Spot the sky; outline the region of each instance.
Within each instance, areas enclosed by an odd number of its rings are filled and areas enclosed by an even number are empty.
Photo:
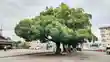
[[[110,1],[108,0],[0,0],[0,25],[2,25],[3,31],[3,35],[7,37],[10,37],[14,40],[19,40],[20,38],[16,36],[16,34],[14,32],[14,28],[19,21],[23,19],[28,17],[32,17],[38,15],[40,11],[44,10],[46,6],[51,6],[56,7],[62,2],[66,3],[67,4],[71,7],[78,8],[84,8],[85,11],[92,14],[92,18],[93,17],[91,21],[92,25],[92,30],[95,35],[100,39],[100,34],[99,27],[103,26],[110,25],[110,6],[109,8],[110,4]]]

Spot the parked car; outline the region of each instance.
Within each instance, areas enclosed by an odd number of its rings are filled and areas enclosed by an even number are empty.
[[[110,47],[107,47],[106,49],[106,53],[109,54],[110,54]]]
[[[109,43],[106,47],[106,53],[109,54],[110,54],[110,45]]]

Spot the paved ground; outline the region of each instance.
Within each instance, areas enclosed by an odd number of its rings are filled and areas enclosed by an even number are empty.
[[[24,61],[29,62],[110,62],[110,55],[107,55],[103,52],[98,52],[88,51],[85,51],[81,52],[74,53],[71,55],[60,56],[48,55],[43,55],[45,54],[40,55],[36,54],[32,55],[26,55],[22,56],[8,57],[0,58],[0,62],[26,62]]]
[[[14,49],[12,50],[8,50],[6,51],[0,50],[0,58],[6,57],[17,56],[25,55],[29,54],[40,53],[49,52],[53,52],[49,50],[36,50],[24,49]]]

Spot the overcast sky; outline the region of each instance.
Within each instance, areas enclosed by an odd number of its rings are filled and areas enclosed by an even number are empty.
[[[92,29],[94,34],[96,34],[99,38],[100,36],[100,34],[98,28],[102,25],[109,25],[110,23],[110,9],[109,4],[110,6],[110,1],[108,0],[0,0],[0,25],[3,25],[3,31],[4,29],[3,34],[4,36],[8,36],[15,40],[16,39],[20,39],[15,35],[14,30],[14,28],[17,23],[22,19],[28,17],[32,17],[39,14],[40,11],[44,10],[46,6],[52,6],[56,7],[57,6],[62,2],[66,3],[71,7],[79,7],[84,8],[86,12],[88,12],[92,14],[93,18],[91,22],[93,26]]]

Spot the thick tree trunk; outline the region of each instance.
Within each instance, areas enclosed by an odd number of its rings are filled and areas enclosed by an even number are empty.
[[[72,45],[73,48],[76,48],[77,45]]]
[[[68,50],[70,54],[71,52],[71,47],[69,46],[72,46],[68,44]]]
[[[56,53],[54,54],[60,54],[61,53],[60,42],[57,42],[56,45]]]
[[[63,46],[63,52],[66,52],[66,49],[64,43]]]
[[[76,46],[78,45],[72,45],[73,49],[73,52],[76,52],[77,51]]]

